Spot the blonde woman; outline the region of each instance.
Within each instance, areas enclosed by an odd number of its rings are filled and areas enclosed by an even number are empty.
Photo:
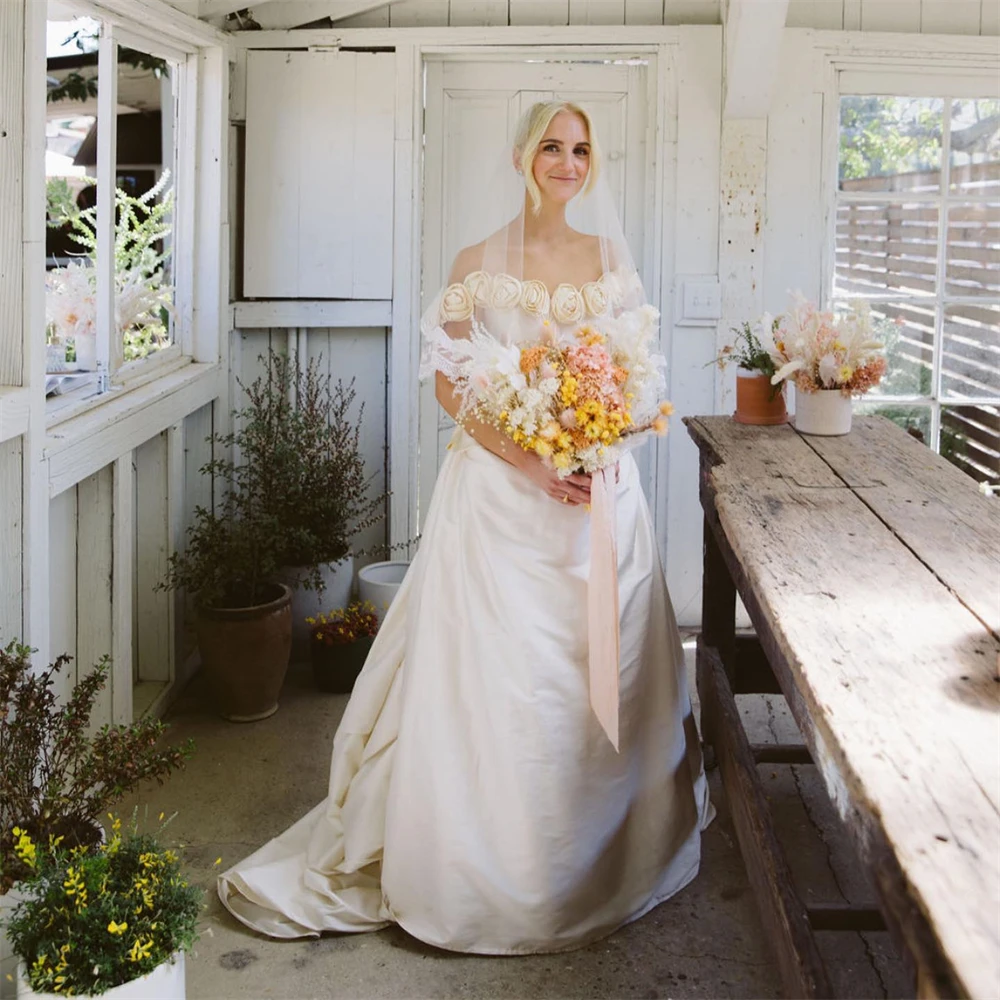
[[[456,951],[498,954],[553,952],[580,947],[639,917],[689,883],[699,869],[701,829],[713,818],[683,668],[683,653],[635,460],[628,453],[618,464],[614,487],[620,651],[617,748],[595,715],[589,690],[590,476],[558,477],[537,455],[521,450],[491,425],[467,417],[457,429],[435,487],[418,555],[388,613],[334,739],[329,796],[291,828],[219,878],[219,895],[238,920],[274,938],[373,930],[394,922],[424,942]],[[437,398],[448,413],[458,415],[452,351],[476,321],[504,344],[570,336],[581,326],[643,306],[645,298],[606,184],[594,124],[584,109],[564,101],[536,104],[524,114],[498,180],[468,210],[487,237],[457,252],[447,283],[424,314],[421,376],[436,379]]]

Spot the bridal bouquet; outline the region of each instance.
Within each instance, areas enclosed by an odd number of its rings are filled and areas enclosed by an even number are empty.
[[[844,396],[863,394],[878,384],[886,372],[886,359],[880,352],[884,345],[874,337],[870,307],[864,302],[855,303],[844,315],[818,309],[798,293],[792,296],[792,308],[772,321],[773,341],[771,353],[776,369],[771,379],[773,385],[792,377],[798,390],[805,392],[824,390],[840,390]]]
[[[458,419],[471,414],[498,428],[523,449],[535,452],[563,478],[579,470],[590,473],[614,464],[627,446],[643,433],[665,434],[672,405],[658,399],[665,385],[663,357],[653,350],[659,312],[649,305],[600,320],[600,325],[581,324],[568,338],[559,339],[549,321],[543,321],[543,339],[532,343],[503,345],[474,319],[470,339],[450,340],[445,347],[453,362],[449,375],[463,399]],[[440,327],[436,333],[439,338],[448,337]]]

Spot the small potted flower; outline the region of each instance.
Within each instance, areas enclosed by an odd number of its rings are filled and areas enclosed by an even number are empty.
[[[774,334],[781,319],[766,314],[754,323],[744,321],[742,326],[731,328],[735,335],[734,342],[723,347],[714,361],[722,371],[731,363],[736,363],[737,369],[735,421],[755,425],[775,425],[785,423],[788,418],[784,394],[784,386],[772,384],[772,378],[776,371]]]
[[[367,602],[356,602],[306,621],[310,628],[310,648],[314,677],[320,690],[335,693],[349,693],[365,663],[379,628],[379,620],[374,604]]]
[[[162,847],[156,835],[139,831],[134,815],[129,828],[123,833],[120,820],[113,817],[109,838],[96,846],[67,847],[62,837],[50,837],[47,843],[38,843],[22,828],[15,828],[15,851],[29,873],[22,881],[24,897],[7,922],[7,933],[18,958],[18,1000],[64,996],[103,996],[111,1000],[135,1000],[152,997],[181,1000],[185,997],[184,952],[194,944],[203,893],[183,878],[177,853]]]
[[[775,385],[793,377],[796,388],[795,428],[803,434],[831,436],[850,433],[852,413],[851,396],[864,394],[878,384],[886,373],[886,359],[882,353],[883,343],[874,338],[870,306],[864,302],[853,303],[846,312],[819,311],[816,306],[797,293],[792,298],[792,307],[778,319],[775,331],[775,343],[778,368],[771,380]]]

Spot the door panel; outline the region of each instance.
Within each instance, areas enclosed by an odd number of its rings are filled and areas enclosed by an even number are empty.
[[[489,61],[435,60],[426,63],[426,83],[422,285],[422,310],[446,281],[457,251],[484,236],[484,207],[475,204],[475,196],[483,191],[483,177],[494,173],[505,147],[509,149],[520,114],[538,100],[565,99],[580,103],[592,115],[603,152],[603,168],[616,202],[637,267],[643,275],[647,189],[647,66],[634,60],[570,62],[564,56],[545,62],[529,62],[506,58]],[[432,380],[421,387],[418,468],[418,522],[421,527],[454,424],[437,402]],[[651,448],[636,452],[644,485],[649,482]]]

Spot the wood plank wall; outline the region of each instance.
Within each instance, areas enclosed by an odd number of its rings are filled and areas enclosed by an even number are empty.
[[[336,22],[339,27],[387,27],[594,24],[621,25],[721,24],[722,0],[407,0]],[[1000,0],[790,0],[787,26],[821,29],[1000,35]]]

